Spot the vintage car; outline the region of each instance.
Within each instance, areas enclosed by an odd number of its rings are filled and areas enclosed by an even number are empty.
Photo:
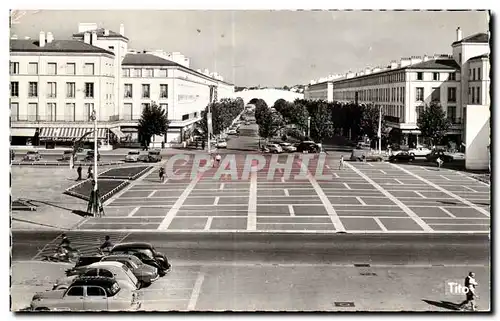
[[[297,151],[297,148],[291,144],[289,143],[283,142],[279,144],[283,150],[283,151],[288,152],[293,152]]]
[[[152,266],[157,268],[160,276],[163,276],[170,270],[171,266],[168,261],[167,257],[164,254],[157,251],[155,249],[151,244],[142,242],[128,242],[115,245],[111,250],[111,255],[124,254],[129,254],[134,255],[140,259],[144,263]]]
[[[282,147],[278,144],[270,143],[271,144],[267,144],[266,147],[269,151],[270,153],[274,153],[279,154],[277,153],[282,153],[283,151]]]
[[[74,151],[70,151],[66,150],[68,151],[64,151],[60,159],[58,160],[63,161],[70,161],[71,157],[73,156],[73,161],[77,161],[78,158],[77,155],[73,155],[73,152]]]
[[[445,163],[449,163],[454,161],[454,157],[451,155],[441,150],[433,150],[431,153],[426,156],[426,159],[427,161],[435,163],[438,158],[439,158]]]
[[[407,151],[400,151],[400,152],[394,155],[389,156],[389,162],[411,162],[415,160],[415,155]]]
[[[303,152],[310,153],[319,153],[320,151],[320,147],[315,142],[311,141],[304,141],[299,144],[296,147],[297,152],[298,152],[305,153]]]
[[[24,161],[38,161],[42,159],[42,157],[39,153],[38,151],[28,151],[23,158]]]
[[[95,153],[94,150],[88,150],[84,159],[85,160],[83,161],[90,162],[94,161],[95,155],[94,157]],[[97,161],[100,161],[101,156],[99,152],[98,151],[97,157]]]
[[[107,261],[105,262],[99,262],[84,266],[79,267],[66,271],[66,277],[58,280],[53,286],[53,290],[60,289],[64,289],[69,287],[75,278],[79,276],[99,276],[115,278],[121,288],[125,288],[131,290],[136,290],[142,285],[129,268],[124,263],[113,261]]]
[[[139,161],[150,163],[160,162],[162,159],[162,157],[159,150],[150,150],[147,155],[140,155],[138,158]]]
[[[217,148],[227,148],[227,141],[224,139],[218,139],[216,145]]]
[[[138,162],[138,159],[140,155],[140,152],[138,151],[129,151],[125,158],[125,162]]]
[[[432,151],[426,147],[419,145],[415,148],[413,148],[409,150],[409,154],[414,156],[417,157],[424,157],[430,154]]]
[[[67,289],[51,290],[37,293],[33,296],[30,307],[33,311],[116,311],[137,310],[142,306],[136,292],[121,288],[118,282],[113,278],[99,276],[95,277],[84,276],[75,278]]]

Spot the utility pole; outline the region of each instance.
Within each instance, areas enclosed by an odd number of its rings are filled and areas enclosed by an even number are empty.
[[[379,106],[379,115],[378,132],[378,136],[379,140],[378,144],[379,154],[381,154],[381,140],[382,142],[381,135],[382,117],[382,106]]]
[[[308,120],[308,129],[307,134],[309,140],[310,134],[311,122],[311,118],[309,115]]]

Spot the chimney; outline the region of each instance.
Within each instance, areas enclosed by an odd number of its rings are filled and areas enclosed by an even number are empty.
[[[381,68],[380,67],[376,67],[372,69],[372,73],[376,73],[381,71]]]
[[[364,72],[366,75],[371,74],[371,70],[368,66],[366,69],[365,67],[365,72]]]
[[[429,61],[429,57],[426,55],[424,55],[423,60],[425,62]]]
[[[91,40],[90,44],[95,46],[95,44],[97,40],[97,34],[94,30],[91,34],[91,39],[89,40]]]
[[[390,62],[390,69],[394,69],[398,68],[398,63],[394,60]]]
[[[44,47],[46,42],[45,33],[46,32],[41,31],[39,35],[39,47]]]
[[[461,41],[462,39],[462,31],[460,27],[458,27],[456,31],[457,41]]]
[[[25,40],[29,40],[32,39],[28,36],[25,36],[24,38]]]
[[[109,29],[104,29],[104,36],[109,36]]]
[[[46,42],[48,43],[52,43],[53,42],[54,38],[53,34],[51,32],[47,32]]]
[[[124,24],[120,24],[120,33],[123,37],[125,35],[124,26]]]
[[[411,63],[411,59],[409,58],[401,58],[400,61],[400,66],[403,67],[409,66]]]
[[[89,44],[91,43],[91,36],[89,32],[85,32],[84,35],[84,43]]]
[[[422,62],[422,58],[419,56],[413,56],[410,58],[411,64],[412,65]]]
[[[18,36],[16,35],[14,35],[10,38],[13,40],[17,40],[18,38]]]

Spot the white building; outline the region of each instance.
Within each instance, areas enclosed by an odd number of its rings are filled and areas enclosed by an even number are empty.
[[[405,144],[417,144],[419,132],[417,124],[418,112],[432,101],[439,101],[452,123],[449,133],[449,139],[459,144],[464,141],[470,153],[467,157],[478,154],[475,147],[470,144],[479,129],[469,130],[469,136],[464,128],[475,128],[479,120],[469,121],[465,126],[465,120],[470,113],[468,109],[474,108],[474,112],[481,110],[482,118],[489,118],[489,34],[479,33],[463,39],[461,29],[457,28],[457,40],[452,45],[454,55],[442,55],[402,58],[399,63],[393,61],[385,68],[366,69],[357,73],[349,72],[344,77],[320,82],[314,81],[306,88],[305,95],[306,99],[372,104],[383,108],[387,123],[391,130],[391,134],[400,133]],[[486,149],[478,147],[483,155],[487,153]],[[483,107],[470,107],[476,104]]]
[[[201,73],[189,68],[190,60],[178,52],[166,53],[161,50],[138,53],[128,48],[129,39],[124,36],[124,26],[120,25],[120,34],[91,23],[81,23],[72,40],[54,40],[52,33],[41,32],[38,40],[26,39],[20,40],[15,37],[10,41],[11,51],[10,63],[11,83],[12,145],[41,144],[48,142],[70,145],[72,140],[79,137],[94,126],[90,119],[91,110],[96,109],[99,129],[97,134],[104,144],[115,135],[119,138],[128,137],[132,141],[137,141],[137,122],[145,105],[154,102],[166,109],[171,123],[166,137],[155,137],[155,143],[178,144],[189,136],[194,123],[200,119],[201,114],[210,100],[210,88],[214,88],[218,98],[233,97],[234,86],[224,81],[222,76],[209,72]]]

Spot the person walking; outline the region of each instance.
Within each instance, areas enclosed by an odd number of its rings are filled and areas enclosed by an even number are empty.
[[[164,181],[164,173],[165,175],[164,168],[162,167],[160,167],[159,172],[159,177],[161,182],[163,183]]]
[[[341,155],[339,163],[339,170],[343,170],[344,168],[344,159],[343,155]]]
[[[202,148],[202,150],[205,150],[205,141],[203,140],[201,144]]]
[[[106,234],[104,243],[99,248],[101,252],[105,252],[110,253],[113,246],[112,242],[110,240],[110,236]]]
[[[77,172],[78,176],[77,181],[83,180],[82,179],[82,168],[80,164],[77,169]]]
[[[90,165],[88,169],[88,179],[93,179],[93,175],[92,166]]]
[[[469,273],[465,280],[464,285],[467,290],[465,290],[466,292],[466,299],[460,304],[459,309],[464,311],[466,307],[470,307],[471,311],[476,311],[477,307],[475,304],[475,299],[479,297],[478,296],[475,290],[475,289],[478,285],[477,281],[475,279],[475,273],[471,272],[469,272]]]
[[[443,163],[443,159],[442,161],[440,157],[438,157],[436,161],[437,163],[438,170],[440,170],[441,167]]]
[[[218,153],[217,153],[215,158],[215,162],[217,166],[218,167],[219,167],[221,159],[221,155]]]

